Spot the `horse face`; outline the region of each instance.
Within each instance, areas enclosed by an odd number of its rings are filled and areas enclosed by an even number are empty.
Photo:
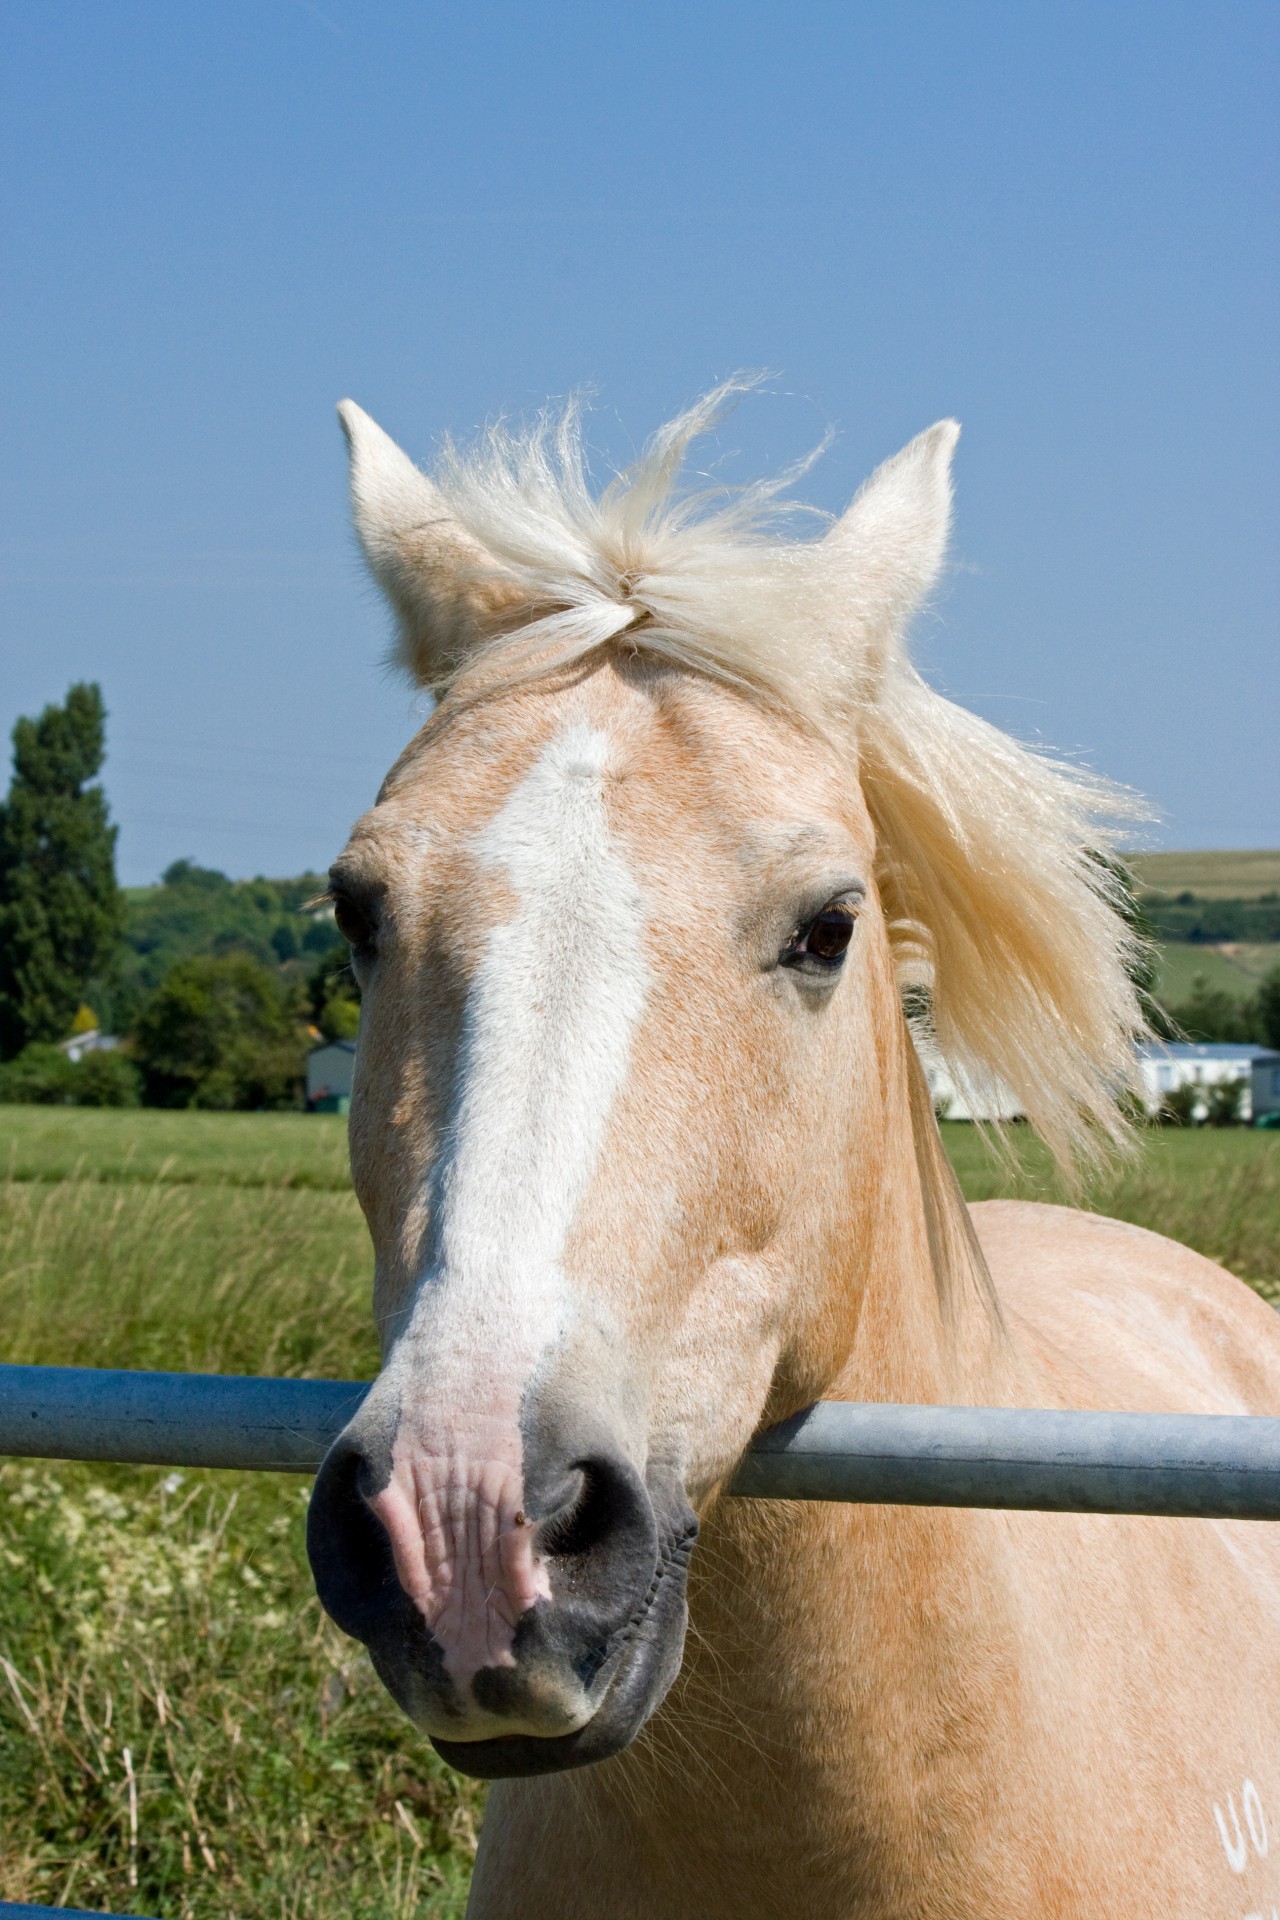
[[[938,576],[947,540],[954,423],[938,423],[881,466],[821,540],[778,539],[767,488],[724,498],[679,491],[680,458],[717,417],[726,388],[659,432],[632,472],[593,494],[573,410],[517,439],[498,427],[425,477],[359,409],[345,403],[357,531],[399,621],[401,662],[446,697],[333,870],[335,906],[365,988],[351,1132],[354,1177],[375,1244],[384,1371],[317,1480],[308,1538],[321,1596],[447,1758],[479,1775],[570,1767],[618,1751],[652,1713],[679,1666],[694,1525],[758,1427],[820,1396],[845,1366],[863,1313],[894,1311],[861,1290],[872,1249],[902,1204],[886,1175],[930,1147],[928,1104],[901,1018],[890,937],[904,971],[927,961],[943,1051],[1013,1087],[1031,1119],[1059,1150],[1121,1131],[1114,1095],[1132,1069],[1131,1035],[1141,1027],[1097,814],[1115,811],[1110,788],[1022,749],[929,691],[905,658],[904,627]]]
[[[355,1184],[374,1239],[384,1371],[323,1467],[310,1510],[309,1547],[323,1603],[343,1628],[366,1642],[388,1688],[449,1761],[478,1776],[530,1773],[581,1765],[625,1747],[663,1696],[681,1663],[685,1575],[701,1509],[726,1479],[757,1426],[815,1398],[840,1364],[834,1291],[866,1226],[849,1202],[849,1155],[864,1155],[868,1212],[874,1205],[875,1124],[898,1006],[872,875],[872,832],[850,769],[810,735],[715,682],[641,663],[608,660],[567,683],[440,709],[332,870],[338,922],[351,939],[365,997],[350,1131]]]

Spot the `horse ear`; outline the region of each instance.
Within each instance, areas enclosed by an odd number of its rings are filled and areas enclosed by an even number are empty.
[[[452,515],[437,487],[360,407],[348,399],[339,403],[338,414],[350,453],[350,484],[355,527],[371,571],[395,610],[401,630],[397,658],[419,684],[438,689],[452,679],[469,647],[494,628],[496,615],[516,597],[492,556]]]
[[[830,563],[840,606],[848,608],[852,643],[832,663],[831,681],[847,700],[840,670],[851,674],[852,726],[860,783],[876,831],[876,883],[903,982],[930,985],[930,1036],[947,1062],[975,1088],[1012,1091],[1065,1170],[1101,1157],[1126,1134],[1116,1093],[1134,1081],[1133,1041],[1146,1027],[1132,980],[1141,949],[1124,918],[1123,892],[1114,862],[1102,857],[1119,836],[1121,821],[1141,817],[1132,797],[1074,766],[1032,751],[935,692],[912,668],[900,643],[906,622],[937,580],[945,555],[950,518],[950,462],[960,428],[944,420],[921,434],[875,472],[817,550]]]
[[[866,632],[887,648],[935,583],[945,556],[951,518],[951,458],[961,430],[954,420],[942,420],[917,436],[905,448],[881,465],[863,485],[845,514],[828,532],[822,545],[840,568],[850,605],[857,607]]]

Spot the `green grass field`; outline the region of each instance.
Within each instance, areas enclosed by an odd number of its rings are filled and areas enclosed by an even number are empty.
[[[1256,992],[1263,978],[1280,964],[1280,943],[1242,943],[1223,946],[1169,941],[1158,951],[1154,992],[1166,1006],[1179,1006],[1191,998],[1197,974],[1202,975],[1210,989],[1225,991],[1238,1000],[1248,998]]]
[[[1143,888],[1173,897],[1186,890],[1203,899],[1255,899],[1265,893],[1280,891],[1280,850],[1257,850],[1133,853],[1124,857]]]
[[[306,1488],[291,1478],[0,1461],[0,1897],[196,1920],[425,1920],[461,1913],[482,1795],[442,1766],[391,1706],[363,1653],[322,1619],[302,1551]],[[314,1117],[0,1109],[0,1358],[19,1361],[344,1376],[371,1374],[376,1364],[368,1311],[370,1248],[345,1172],[344,1122]],[[1088,1204],[1186,1239],[1280,1300],[1280,1134],[1153,1133],[1137,1164],[1095,1187]],[[1013,1166],[994,1164],[972,1128],[943,1128],[967,1194],[1062,1198],[1033,1137],[1013,1129]]]

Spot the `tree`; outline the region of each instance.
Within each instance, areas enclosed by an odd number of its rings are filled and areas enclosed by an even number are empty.
[[[1259,1043],[1280,1050],[1280,967],[1275,967],[1263,979],[1255,999],[1256,1017],[1256,1038]]]
[[[1198,972],[1193,978],[1191,995],[1187,1000],[1168,1009],[1177,1034],[1192,1042],[1247,1042],[1253,1039],[1253,1002],[1240,1000],[1230,993],[1210,986],[1204,975]]]
[[[327,1039],[355,1039],[359,1021],[360,991],[350,965],[350,946],[345,940],[338,940],[322,956],[309,975],[307,984],[310,1015],[313,1022]]]
[[[114,869],[116,829],[110,822],[103,788],[88,784],[101,768],[105,741],[105,712],[100,690],[95,684],[72,685],[64,707],[48,706],[37,720],[19,718],[13,732],[14,772],[7,800],[0,807],[0,1058],[12,1058],[30,1042],[55,1042],[68,1032],[78,1007],[113,977],[123,937],[123,909]]]
[[[216,956],[197,956],[175,965],[145,1003],[138,1019],[134,1045],[135,1057],[143,1073],[148,1104],[220,1109],[288,1107],[298,1103],[306,1035],[294,1017],[286,994],[273,971],[247,953],[235,952]]]
[[[122,991],[115,998],[135,1019],[147,994],[156,988],[175,964],[198,954],[217,954],[237,950],[248,952],[302,988],[309,965],[336,939],[332,911],[320,898],[326,886],[323,875],[305,874],[289,879],[232,880],[220,872],[184,859],[170,863],[159,886],[131,891],[127,903]]]

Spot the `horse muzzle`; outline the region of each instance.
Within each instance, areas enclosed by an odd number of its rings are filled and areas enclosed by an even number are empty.
[[[661,1701],[680,1667],[686,1624],[686,1576],[698,1526],[677,1471],[650,1464],[643,1474],[600,1432],[525,1438],[518,1470],[496,1446],[423,1439],[375,1392],[327,1455],[315,1484],[308,1517],[307,1549],[322,1604],[341,1629],[368,1646],[376,1670],[393,1697],[451,1766],[480,1778],[523,1776],[587,1765],[624,1749]]]

